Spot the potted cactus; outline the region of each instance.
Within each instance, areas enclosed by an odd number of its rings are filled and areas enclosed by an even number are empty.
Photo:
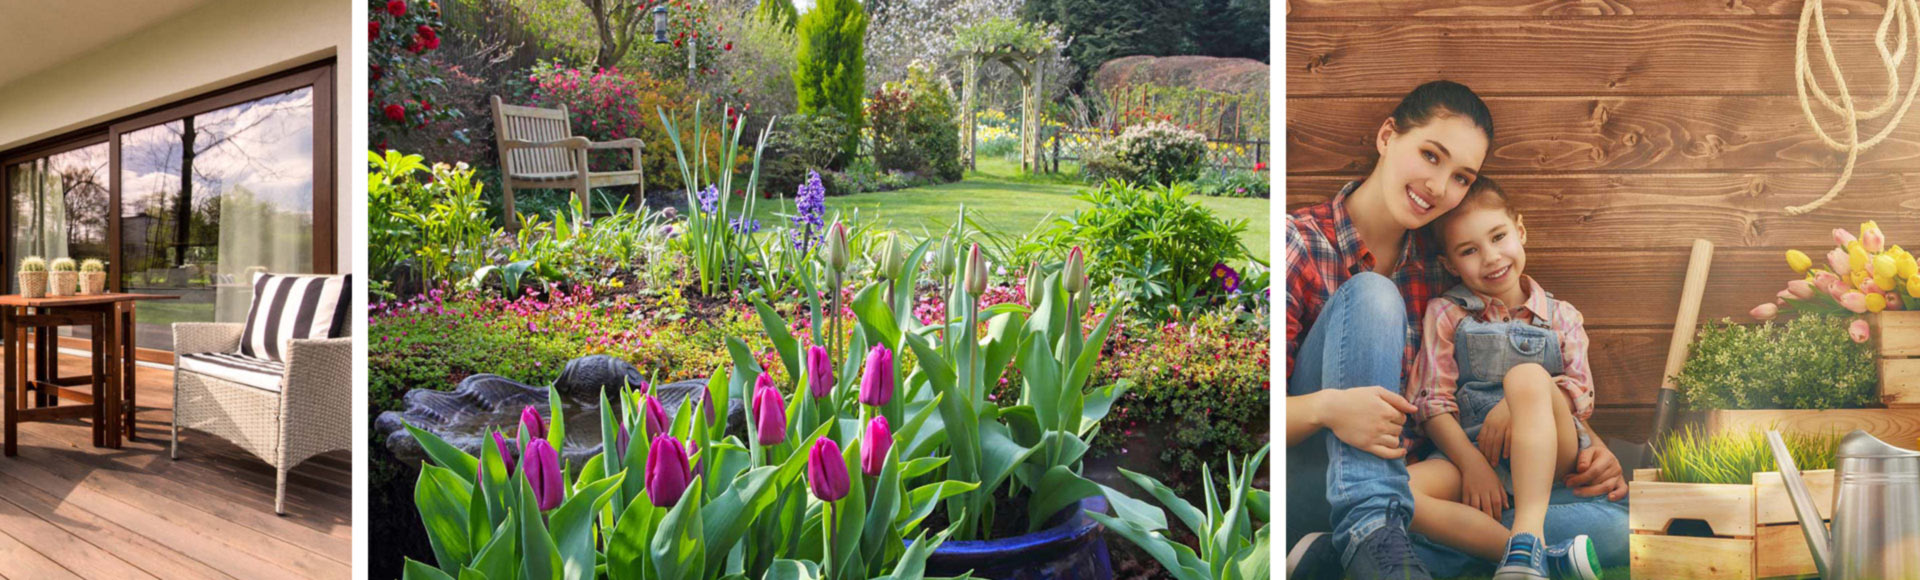
[[[20,293],[27,298],[38,298],[43,297],[47,294],[48,280],[47,264],[40,256],[29,256],[22,260],[19,267],[18,277],[20,284]]]
[[[49,263],[48,286],[48,296],[74,296],[77,286],[77,263],[70,258],[63,257],[53,260]]]
[[[106,283],[106,274],[104,261],[96,259],[88,259],[81,262],[80,269],[81,295],[96,295],[105,293]]]

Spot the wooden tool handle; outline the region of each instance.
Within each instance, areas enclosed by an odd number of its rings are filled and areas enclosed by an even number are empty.
[[[1696,239],[1693,244],[1683,287],[1683,291],[1661,380],[1661,389],[1670,391],[1676,388],[1672,378],[1681,371],[1693,340],[1712,259],[1713,243],[1703,239]]]

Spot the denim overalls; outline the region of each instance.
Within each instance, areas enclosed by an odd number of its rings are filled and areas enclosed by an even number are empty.
[[[1503,377],[1513,368],[1524,363],[1540,364],[1550,375],[1564,375],[1564,362],[1558,337],[1553,330],[1552,307],[1543,319],[1540,313],[1534,312],[1530,321],[1485,322],[1478,319],[1487,304],[1463,284],[1447,290],[1442,296],[1470,312],[1455,329],[1453,338],[1458,375],[1454,397],[1458,409],[1457,420],[1470,439],[1476,443],[1487,414],[1504,399]],[[1580,449],[1590,445],[1590,438],[1582,429],[1579,434]],[[1549,292],[1546,297],[1552,304],[1552,296]]]

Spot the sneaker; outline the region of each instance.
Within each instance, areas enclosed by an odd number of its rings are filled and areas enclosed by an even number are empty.
[[[1521,533],[1510,537],[1505,557],[1493,576],[1493,580],[1549,580],[1545,548],[1540,538],[1530,533]]]
[[[1556,580],[1601,580],[1601,568],[1595,547],[1587,535],[1579,535],[1571,539],[1546,549],[1546,559],[1551,576]]]
[[[1346,576],[1353,580],[1432,580],[1432,576],[1419,560],[1407,531],[1407,522],[1409,515],[1402,510],[1397,503],[1389,507],[1386,525],[1366,536],[1354,550],[1353,561],[1346,563]]]
[[[1287,555],[1286,566],[1286,578],[1297,580],[1340,580],[1341,569],[1339,552],[1334,546],[1331,534],[1323,532],[1314,532],[1306,535],[1297,542]]]

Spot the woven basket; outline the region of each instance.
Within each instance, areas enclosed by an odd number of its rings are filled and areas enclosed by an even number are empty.
[[[105,293],[106,283],[106,272],[80,272],[81,290],[81,295],[96,295]]]
[[[43,271],[33,272],[18,272],[21,294],[27,298],[40,298],[46,296],[48,288],[48,272]]]
[[[47,295],[52,296],[70,296],[75,295],[77,284],[77,272],[67,271],[53,271],[48,273],[48,284]]]

